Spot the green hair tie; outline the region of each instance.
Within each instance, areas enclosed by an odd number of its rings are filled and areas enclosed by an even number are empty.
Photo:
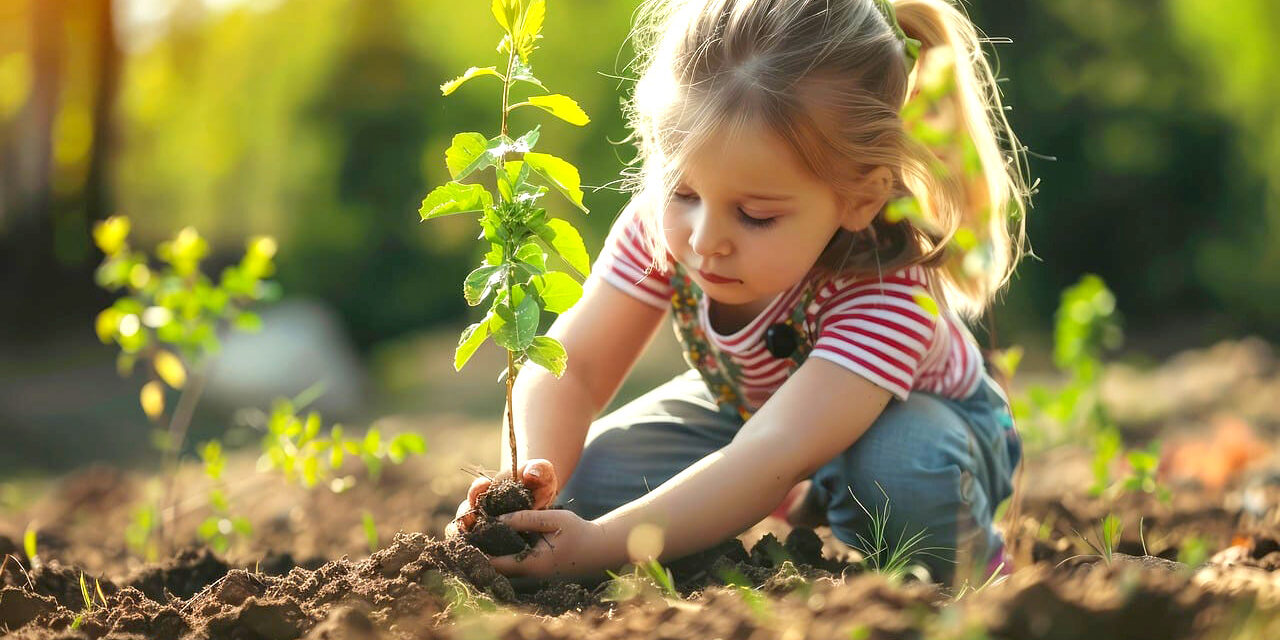
[[[918,60],[922,43],[918,40],[908,37],[902,29],[896,18],[896,13],[891,0],[874,0],[875,4],[898,39],[903,43],[905,52],[908,59],[907,66],[908,73]]]

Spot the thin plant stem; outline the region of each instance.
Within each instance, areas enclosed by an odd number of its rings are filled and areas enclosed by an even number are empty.
[[[194,413],[195,407],[203,391],[207,377],[204,368],[195,372],[183,389],[169,424],[167,445],[165,453],[165,468],[167,479],[163,502],[160,509],[162,526],[162,544],[167,550],[173,540],[176,515],[173,503],[177,490],[178,456]]]
[[[514,354],[508,349],[507,355],[506,396],[506,411],[511,463],[512,479],[518,484],[523,484],[517,475],[518,465],[516,436],[514,426],[513,389],[516,373],[514,365]],[[507,117],[509,106],[509,94],[515,57],[514,37],[512,39],[512,46],[508,54],[508,60],[503,82],[503,88],[500,133],[503,137],[507,136]],[[508,271],[505,283],[508,304],[514,307],[512,274]],[[505,172],[505,152],[499,156],[497,169],[499,173]],[[512,247],[504,249],[504,257],[512,255]]]

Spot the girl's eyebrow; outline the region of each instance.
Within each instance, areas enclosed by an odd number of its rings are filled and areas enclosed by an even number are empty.
[[[745,198],[769,201],[787,201],[794,200],[796,196],[784,194],[766,194],[744,193],[740,195]],[[677,183],[687,187],[687,183],[681,181]]]

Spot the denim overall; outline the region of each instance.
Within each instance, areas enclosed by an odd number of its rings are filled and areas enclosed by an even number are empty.
[[[905,402],[894,397],[862,436],[814,473],[808,499],[824,508],[834,536],[861,551],[872,538],[870,514],[887,514],[886,538],[889,544],[923,533],[919,546],[929,548],[916,557],[937,582],[951,584],[959,562],[977,568],[1002,557],[1003,540],[991,523],[998,504],[1012,493],[1012,474],[1021,457],[1021,444],[1011,418],[1008,400],[993,379],[986,373],[971,396],[958,400],[915,389]],[[726,446],[752,413],[733,383],[740,370],[706,338],[697,318],[702,292],[677,264],[671,273],[673,324],[691,369],[592,423],[580,461],[556,501],[581,516],[591,520],[644,495],[700,459]],[[789,357],[794,372],[811,352],[821,327],[807,326],[805,313],[818,287],[810,281],[784,321],[797,333],[797,347]]]

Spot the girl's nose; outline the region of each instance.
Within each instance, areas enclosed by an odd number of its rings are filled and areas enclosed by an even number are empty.
[[[728,236],[720,226],[716,216],[703,204],[697,207],[697,212],[693,215],[689,241],[690,247],[694,252],[701,256],[727,255],[731,249]]]

